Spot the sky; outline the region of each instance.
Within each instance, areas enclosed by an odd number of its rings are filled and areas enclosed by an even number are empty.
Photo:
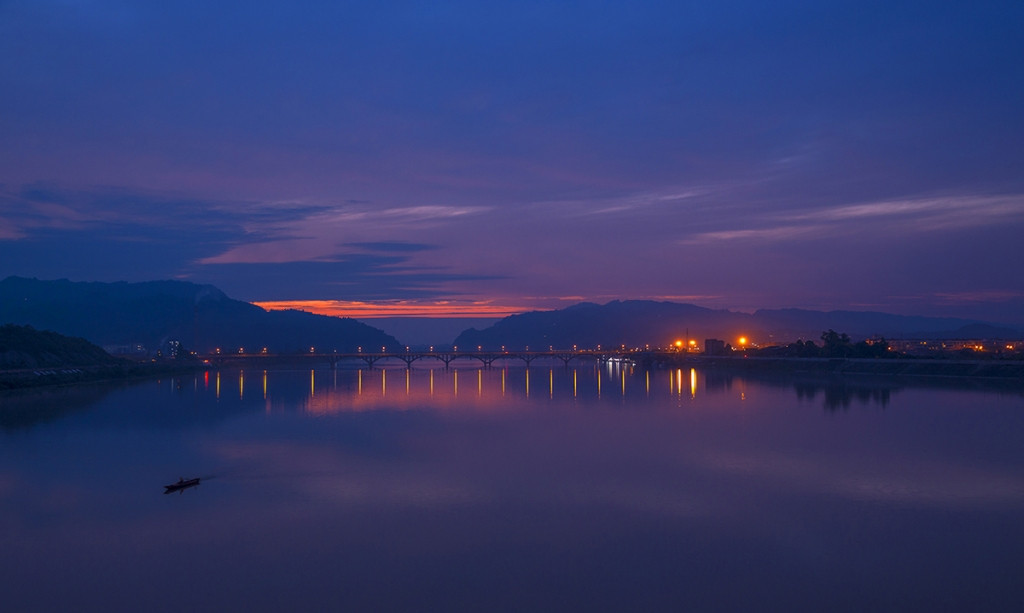
[[[669,300],[735,310],[792,307],[968,317],[1004,323],[1024,323],[1024,7],[1020,1],[599,2],[150,2],[67,0],[0,0],[0,274],[82,281],[178,279],[216,285],[236,299],[338,314],[474,317],[621,299]]]

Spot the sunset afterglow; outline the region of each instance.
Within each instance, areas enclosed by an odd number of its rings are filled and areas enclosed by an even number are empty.
[[[531,309],[524,307],[505,306],[482,302],[461,303],[448,301],[424,302],[407,301],[373,302],[329,300],[295,300],[291,301],[260,301],[252,303],[266,310],[283,310],[294,309],[324,315],[362,319],[393,317],[460,318],[499,318],[523,312]]]

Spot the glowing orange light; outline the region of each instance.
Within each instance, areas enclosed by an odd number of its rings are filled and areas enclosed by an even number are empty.
[[[739,337],[738,341],[741,346],[745,346],[746,345],[748,341],[747,337],[743,336],[742,336],[740,337]]]
[[[363,319],[385,317],[419,317],[442,318],[465,317],[504,317],[536,309],[528,306],[495,304],[490,301],[470,301],[457,303],[449,301],[389,301],[380,303],[353,301],[323,300],[289,300],[287,301],[258,301],[252,303],[266,310],[300,310],[328,316],[359,318]]]
[[[683,341],[681,340],[676,340],[674,344],[677,348],[682,347],[683,345]]]

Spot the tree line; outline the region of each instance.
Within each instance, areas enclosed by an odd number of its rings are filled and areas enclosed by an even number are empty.
[[[839,333],[834,330],[830,329],[821,333],[821,346],[810,340],[799,340],[784,346],[765,347],[756,351],[756,355],[768,357],[798,357],[811,358],[815,357],[834,358],[894,358],[899,356],[900,352],[892,351],[888,343],[884,338],[865,340],[854,343],[847,333]]]

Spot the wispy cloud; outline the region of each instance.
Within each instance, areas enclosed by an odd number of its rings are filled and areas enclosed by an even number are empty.
[[[952,228],[985,226],[1010,221],[1024,221],[1024,195],[1013,194],[999,196],[981,195],[892,199],[749,217],[740,227],[697,233],[680,240],[680,244],[696,245],[724,241],[779,241],[805,237],[822,238],[838,233],[846,234],[867,231],[877,234],[896,232],[907,235],[938,231]]]
[[[721,186],[695,186],[687,188],[667,189],[662,191],[642,192],[609,197],[605,196],[593,198],[536,201],[532,205],[548,211],[557,211],[565,215],[580,216],[596,216],[623,213],[635,214],[640,210],[660,207],[675,206],[723,192],[725,188]]]
[[[930,229],[944,227],[950,223],[968,221],[975,225],[983,224],[1009,217],[1024,217],[1024,195],[1015,194],[1007,196],[960,196],[887,200],[828,208],[788,217],[794,220],[829,221],[843,221],[857,219],[904,218],[912,219],[916,222],[931,222]]]
[[[1024,291],[992,290],[979,290],[981,291],[935,293],[930,296],[946,303],[973,303],[996,302],[1005,302],[1017,300],[1024,298]]]
[[[787,225],[771,227],[714,231],[702,233],[680,240],[679,243],[685,245],[696,245],[724,241],[742,240],[749,241],[771,241],[788,240],[798,237],[811,235],[821,231],[823,227],[822,225]]]
[[[289,219],[250,219],[246,226],[248,236],[237,244],[218,254],[200,260],[198,264],[275,263],[313,261],[332,261],[343,255],[361,251],[426,251],[431,247],[407,247],[420,244],[417,240],[425,229],[444,225],[487,211],[487,207],[422,205],[406,207],[370,208],[365,205],[350,205],[346,204],[327,209],[315,208],[307,215],[298,214],[293,210]]]
[[[0,217],[0,240],[17,240],[23,238],[25,235],[23,231],[12,223]]]

